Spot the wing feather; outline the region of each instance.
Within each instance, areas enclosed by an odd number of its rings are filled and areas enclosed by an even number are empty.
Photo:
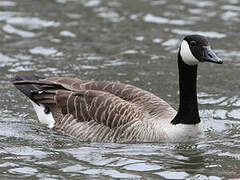
[[[141,108],[114,95],[105,92],[93,90],[89,90],[81,91],[74,93],[70,91],[64,90],[57,90],[53,96],[52,92],[44,91],[43,93],[34,95],[38,100],[39,102],[44,103],[46,97],[52,99],[49,101],[56,101],[52,103],[54,103],[61,111],[63,115],[70,114],[79,121],[87,121],[93,120],[100,124],[113,128],[119,126],[135,119],[141,120],[142,118]]]
[[[52,78],[44,79],[45,84],[46,83],[55,83],[71,91],[91,90],[95,90],[109,93],[121,98],[122,99],[135,104],[144,108],[144,111],[148,111],[151,115],[156,115],[161,116],[163,112],[170,111],[175,111],[170,105],[160,98],[149,92],[141,89],[134,86],[121,83],[104,81],[83,81],[78,79],[72,78],[65,78],[59,77],[57,78]]]
[[[136,140],[139,138],[136,136],[136,131],[126,131],[129,127],[129,130],[133,130],[133,128],[134,124],[138,121],[130,122],[128,123],[112,129],[101,124],[98,124],[96,121],[92,120],[88,122],[80,122],[75,119],[73,115],[69,114],[66,114],[64,118],[63,118],[61,122],[58,122],[54,128],[55,130],[59,130],[67,134],[75,137],[81,140],[81,141],[98,142],[122,142]]]

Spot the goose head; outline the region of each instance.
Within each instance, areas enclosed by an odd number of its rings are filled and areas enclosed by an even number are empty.
[[[189,35],[184,38],[181,44],[178,55],[179,82],[180,100],[179,109],[177,114],[171,122],[173,124],[188,124],[192,125],[200,123],[200,119],[198,110],[197,93],[197,65],[202,62],[210,62],[219,64],[223,63],[221,59],[217,57],[215,53],[211,49],[206,37],[199,35]]]
[[[182,59],[183,62],[188,65],[193,66],[199,64],[199,62],[211,62],[213,63],[222,64],[223,62],[220,58],[216,56],[216,55],[210,47],[210,46],[206,37],[199,35],[188,35],[190,36],[186,36],[183,40],[180,47],[180,55]]]

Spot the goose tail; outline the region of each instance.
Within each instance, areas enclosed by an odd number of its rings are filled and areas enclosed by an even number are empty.
[[[44,79],[38,76],[32,75],[17,75],[11,79],[12,82],[15,87],[21,92],[38,105],[40,104],[33,98],[33,93],[34,91],[38,91],[42,89],[40,84],[33,83],[29,83],[33,81],[38,81],[40,79]]]
[[[36,113],[40,122],[44,124],[47,124],[49,128],[53,128],[55,123],[55,121],[53,115],[51,111],[48,107],[44,105],[39,103],[33,96],[34,92],[38,92],[42,90],[43,90],[43,83],[41,83],[41,79],[45,79],[38,76],[32,75],[16,75],[16,76],[11,79],[11,80],[13,84],[16,88],[30,99]]]

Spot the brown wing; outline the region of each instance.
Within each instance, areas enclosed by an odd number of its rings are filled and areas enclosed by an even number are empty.
[[[142,115],[142,111],[141,108],[116,96],[109,93],[100,91],[92,90],[82,90],[77,92],[73,92],[66,90],[43,90],[40,94],[38,93],[35,94],[34,97],[39,103],[44,104],[48,106],[56,106],[60,110],[63,115],[70,114],[80,122],[94,120],[100,124],[102,124],[111,128],[114,128],[134,119],[141,119]]]
[[[55,118],[56,122],[55,129],[59,129],[84,141],[119,142],[119,141],[137,139],[137,133],[133,130],[133,124],[140,123],[143,118],[143,112],[141,108],[132,103],[126,101],[112,94],[105,92],[94,90],[83,90],[76,92],[65,90],[46,90],[46,85],[44,90],[40,92],[36,92],[33,96],[37,101],[37,102],[45,105],[49,107]],[[130,133],[128,131],[131,129]]]
[[[143,108],[143,110],[148,112],[150,114],[156,116],[160,116],[164,115],[164,113],[171,111],[175,111],[170,105],[163,100],[151,93],[131,85],[124,84],[115,82],[101,81],[83,81],[75,78],[53,77],[55,78],[50,78],[44,79],[44,81],[60,85],[67,89],[72,91],[87,90],[94,90],[106,92],[110,93],[124,100],[135,104]]]

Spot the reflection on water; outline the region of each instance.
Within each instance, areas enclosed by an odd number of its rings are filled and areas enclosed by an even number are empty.
[[[68,0],[40,1],[36,0],[28,1],[5,0],[0,2],[0,91],[1,95],[0,104],[1,117],[0,122],[0,167],[1,177],[7,179],[14,179],[22,177],[49,179],[94,178],[169,179],[218,179],[239,178],[240,160],[239,152],[240,148],[240,87],[239,72],[240,58],[239,23],[240,15],[239,0],[206,1],[178,0],[169,1],[163,0],[140,1]],[[176,54],[180,41],[186,34],[199,33],[209,37],[212,47],[224,61],[222,66],[201,64],[199,68],[198,83],[198,94],[200,115],[204,124],[205,137],[181,143],[112,144],[82,143],[75,139],[64,135],[58,132],[54,132],[38,123],[36,116],[29,102],[17,92],[9,82],[12,76],[17,73],[34,74],[41,76],[65,76],[78,77],[82,79],[115,80],[132,84],[151,91],[160,96],[176,108],[178,104],[178,88]]]
[[[195,34],[201,34],[210,38],[225,38],[226,36],[226,35],[221,33],[209,31],[210,32],[196,31],[187,30],[177,29],[173,29],[172,32],[178,34],[182,35]]]
[[[21,30],[16,28],[11,25],[7,24],[9,25],[2,26],[4,27],[2,28],[4,32],[5,31],[7,33],[11,34],[15,34],[20,36],[24,38],[31,38],[36,36],[35,33],[27,31]]]
[[[56,49],[52,48],[36,47],[33,48],[28,51],[32,54],[35,54],[47,56],[62,56],[63,54],[62,52],[58,52]]]
[[[61,24],[53,21],[51,21],[41,20],[41,19],[34,17],[11,17],[6,20],[6,23],[15,25],[22,26],[30,30],[37,29],[41,29],[45,27],[56,27],[60,25]]]
[[[161,24],[165,24],[180,25],[191,24],[193,23],[189,22],[183,20],[173,19],[174,20],[170,19],[172,20],[162,17],[158,17],[151,14],[148,14],[144,16],[143,20],[146,22]]]

